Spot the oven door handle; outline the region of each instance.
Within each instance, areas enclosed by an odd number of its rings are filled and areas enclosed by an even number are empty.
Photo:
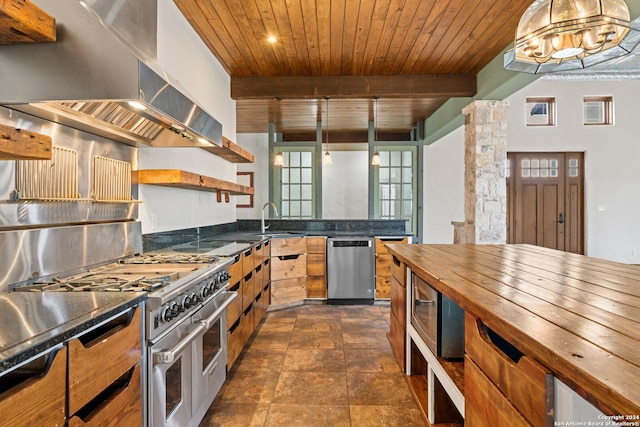
[[[434,300],[430,300],[418,299],[414,301],[419,305],[434,305],[435,307],[435,302]]]
[[[164,350],[156,352],[152,352],[153,360],[155,364],[168,364],[173,363],[176,359],[179,353],[183,351],[189,344],[191,344],[198,335],[202,334],[204,329],[202,324],[192,331],[171,350]]]
[[[214,322],[215,322],[231,303],[234,300],[238,297],[238,292],[226,292],[226,299],[218,309],[211,315],[206,319],[199,322],[204,326],[205,331],[211,328]]]

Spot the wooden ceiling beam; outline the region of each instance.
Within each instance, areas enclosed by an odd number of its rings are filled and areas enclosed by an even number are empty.
[[[236,100],[245,99],[262,99],[279,97],[284,99],[301,98],[305,99],[326,97],[337,98],[368,98],[376,96],[388,98],[472,97],[477,93],[476,76],[472,74],[429,74],[425,75],[400,75],[386,76],[382,75],[370,76],[361,75],[355,76],[290,76],[268,77],[231,77],[231,98]]]
[[[0,44],[26,43],[43,42],[56,42],[56,29],[55,18],[48,14],[28,0],[6,0],[0,2]]]
[[[329,150],[332,144],[349,143],[367,143],[368,139],[368,130],[345,130],[343,131],[333,131],[329,132]],[[315,141],[317,134],[312,131],[304,131],[287,131],[282,133],[282,141],[287,143]],[[377,131],[377,142],[396,141],[411,141],[411,133],[407,131],[398,130],[396,131]],[[328,147],[325,143],[324,148]]]

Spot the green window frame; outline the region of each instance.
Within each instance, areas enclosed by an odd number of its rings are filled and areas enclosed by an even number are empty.
[[[418,151],[416,146],[392,146],[386,147],[378,146],[377,150],[380,156],[380,165],[375,168],[374,175],[374,219],[404,219],[408,220],[407,230],[417,235],[418,223],[417,219],[418,203]]]
[[[282,152],[284,164],[280,167],[274,167],[275,199],[279,201],[281,218],[286,219],[315,219],[316,205],[316,162],[315,158],[316,154],[315,147],[279,147],[278,151]]]

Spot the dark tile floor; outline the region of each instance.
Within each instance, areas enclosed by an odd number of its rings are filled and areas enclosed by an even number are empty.
[[[325,426],[425,426],[424,422],[410,392],[404,377],[393,355],[386,336],[390,312],[389,307],[375,306],[307,305],[268,313],[248,343],[228,375],[228,379],[203,420],[201,426],[245,427],[250,426]]]

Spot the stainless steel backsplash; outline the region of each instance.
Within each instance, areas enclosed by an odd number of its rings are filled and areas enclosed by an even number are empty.
[[[16,161],[0,161],[0,291],[6,291],[14,284],[42,277],[70,272],[142,251],[142,237],[140,223],[136,221],[138,216],[138,204],[131,202],[94,202],[93,197],[93,158],[99,156],[130,163],[133,170],[137,170],[137,148],[11,110],[0,106],[0,123],[17,128],[50,135],[55,146],[76,150],[78,154],[78,200],[56,201],[26,200],[15,200],[16,180]],[[132,184],[132,198],[137,199],[137,185]]]

